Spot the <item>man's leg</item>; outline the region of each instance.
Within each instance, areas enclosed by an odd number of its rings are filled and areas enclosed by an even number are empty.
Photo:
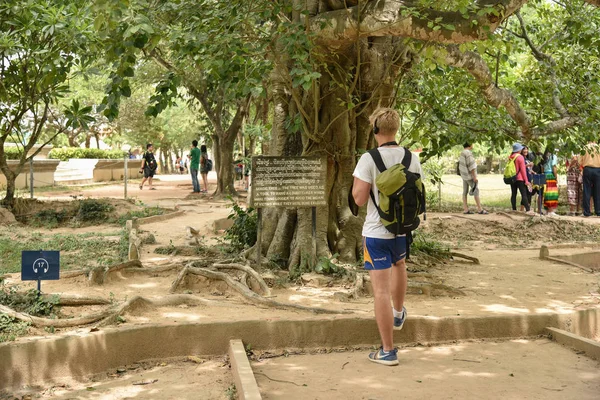
[[[583,169],[583,202],[582,206],[583,210],[583,216],[591,216],[590,203],[592,192],[592,175],[590,166]]]
[[[594,168],[592,171],[593,189],[592,194],[593,192],[593,197],[594,211],[597,216],[600,216],[600,168]]]
[[[402,311],[404,306],[404,302],[407,289],[407,273],[405,260],[403,259],[393,264],[391,275],[391,287],[390,287],[394,310],[398,311]]]
[[[148,179],[148,185],[151,190],[153,183],[153,175],[151,175]]]
[[[462,197],[463,203],[463,210],[465,213],[469,211],[467,202],[467,198],[469,189],[469,184],[467,181],[463,180],[463,199]]]
[[[370,270],[369,273],[374,292],[375,304],[375,316],[378,328],[382,341],[383,350],[387,352],[393,350],[393,316],[392,307],[390,303],[390,282],[391,268],[380,270]]]

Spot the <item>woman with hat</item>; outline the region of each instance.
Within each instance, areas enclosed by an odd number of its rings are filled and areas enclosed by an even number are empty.
[[[515,159],[516,176],[516,180],[510,184],[511,188],[511,202],[512,210],[517,211],[516,205],[517,191],[519,191],[521,195],[521,204],[529,215],[530,211],[530,206],[528,192],[531,188],[529,180],[527,176],[527,171],[524,158],[521,153],[524,147],[521,143],[513,143],[512,153],[509,157],[509,160]]]

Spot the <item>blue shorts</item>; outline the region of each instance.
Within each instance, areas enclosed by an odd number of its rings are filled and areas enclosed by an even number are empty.
[[[393,239],[363,238],[363,246],[365,270],[379,270],[391,268],[393,263],[394,264],[401,260],[405,259],[406,255],[406,236],[398,236]]]

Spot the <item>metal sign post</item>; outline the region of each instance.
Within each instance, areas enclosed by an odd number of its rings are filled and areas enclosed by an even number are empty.
[[[127,195],[128,177],[128,160],[129,158],[126,154],[124,161],[124,199],[127,200]]]
[[[33,157],[31,157],[29,161],[30,161],[30,198],[33,199],[34,197],[34,174]]]
[[[38,294],[41,293],[41,280],[58,280],[60,273],[60,251],[40,251],[22,251],[21,280],[24,281],[37,281]]]

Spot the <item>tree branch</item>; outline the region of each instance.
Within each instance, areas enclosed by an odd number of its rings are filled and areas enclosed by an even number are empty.
[[[359,37],[388,36],[399,36],[447,44],[468,42],[487,38],[490,32],[494,32],[503,20],[512,14],[525,4],[528,0],[478,0],[479,7],[465,16],[459,12],[447,12],[411,7],[410,1],[388,0],[374,0],[368,2],[363,9],[359,10],[359,6],[352,7],[321,13],[311,19],[311,30],[317,33],[317,41],[330,47],[350,45]],[[479,10],[484,7],[491,7],[496,12],[483,13],[479,14]],[[439,23],[431,26],[431,22],[439,19]],[[595,2],[599,0],[587,0]]]

